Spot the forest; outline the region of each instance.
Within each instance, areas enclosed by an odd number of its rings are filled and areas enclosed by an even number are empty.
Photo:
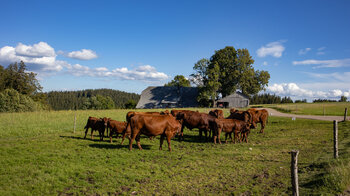
[[[48,103],[52,109],[57,110],[75,110],[98,109],[131,108],[135,107],[140,97],[140,95],[133,93],[129,93],[121,91],[110,89],[86,89],[88,90],[72,91],[53,91],[46,93]]]

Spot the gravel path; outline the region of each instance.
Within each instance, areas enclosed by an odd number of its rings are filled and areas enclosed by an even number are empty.
[[[282,113],[274,109],[268,108],[263,108],[266,109],[268,111],[270,116],[288,117],[293,118],[311,119],[316,120],[332,121],[336,120],[338,121],[342,121],[344,120],[344,116],[326,116],[308,115],[302,115],[294,114]],[[347,121],[348,119],[349,121],[350,117],[347,117]]]

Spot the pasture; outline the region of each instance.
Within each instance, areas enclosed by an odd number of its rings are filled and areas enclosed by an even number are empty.
[[[268,107],[276,109],[282,112],[297,114],[312,115],[316,115],[337,116],[343,116],[344,114],[344,109],[347,108],[350,110],[350,102],[326,102],[324,103],[302,103],[280,104],[270,104],[264,105],[264,107]],[[350,111],[348,111],[348,116],[350,115]]]
[[[114,139],[111,145],[108,138],[98,142],[98,133],[95,132],[94,140],[89,139],[90,129],[87,139],[83,139],[84,135],[84,127],[89,116],[102,117],[106,116],[119,121],[125,121],[125,114],[130,110],[112,110],[90,111],[59,111],[27,113],[0,113],[0,195],[196,195],[231,195],[291,195],[290,170],[290,156],[289,151],[296,149],[300,150],[299,159],[299,178],[300,194],[333,194],[340,193],[350,185],[350,122],[339,124],[340,160],[333,160],[332,122],[298,119],[294,121],[288,118],[270,117],[264,134],[258,134],[259,128],[250,132],[249,143],[227,144],[215,145],[211,142],[206,142],[198,140],[198,131],[184,130],[185,141],[179,142],[174,138],[171,143],[173,151],[168,153],[166,141],[163,145],[163,150],[159,151],[159,136],[152,140],[141,136],[141,144],[144,150],[138,150],[135,143],[133,151],[128,151],[128,140],[124,145],[120,145],[121,139]],[[73,133],[74,115],[77,115],[76,132]],[[204,112],[208,109],[197,109]],[[225,117],[229,112],[225,111]]]

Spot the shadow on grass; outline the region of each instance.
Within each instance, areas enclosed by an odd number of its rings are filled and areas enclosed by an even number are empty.
[[[117,149],[128,148],[129,146],[129,145],[113,144],[114,143],[110,144],[104,144],[100,143],[102,144],[90,144],[89,147],[105,149]],[[143,146],[141,143],[141,145],[144,151],[145,150],[150,150],[152,145],[148,145],[144,144]],[[138,150],[138,148],[136,144],[133,144],[133,150]]]
[[[62,138],[66,138],[80,140],[87,140],[95,142],[109,142],[109,141],[109,137],[105,137],[104,136],[104,140],[103,140],[101,141],[98,136],[93,139],[89,138],[88,137],[84,139],[83,137],[71,136],[59,136]],[[107,138],[108,138],[108,140],[105,140]]]

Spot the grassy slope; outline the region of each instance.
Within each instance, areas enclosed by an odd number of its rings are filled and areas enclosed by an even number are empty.
[[[302,195],[307,194],[333,193],[341,191],[349,180],[343,176],[348,170],[349,159],[348,155],[350,139],[349,132],[349,124],[340,125],[341,129],[340,135],[342,143],[340,156],[348,158],[337,161],[332,161],[332,124],[328,122],[305,120],[292,121],[284,118],[270,117],[265,135],[259,134],[254,129],[250,135],[248,144],[229,144],[217,145],[198,141],[198,132],[185,130],[185,142],[172,141],[173,152],[169,153],[167,150],[159,151],[159,137],[152,141],[146,138],[140,138],[144,151],[139,151],[135,145],[133,151],[129,152],[126,145],[119,145],[121,139],[114,139],[114,144],[109,144],[106,139],[102,142],[95,140],[83,139],[83,128],[89,115],[101,117],[106,116],[118,120],[124,120],[127,110],[109,110],[107,111],[68,111],[10,114],[0,114],[0,195],[77,194],[130,194],[135,191],[140,195],[149,194],[165,195],[172,194],[227,194],[234,193],[271,194],[275,195],[290,194],[290,150],[299,149],[300,191]],[[74,114],[77,114],[77,132],[72,134]],[[165,141],[163,149],[168,149]]]
[[[303,103],[283,104],[268,104],[263,106],[265,107],[269,107],[274,108],[283,112],[298,114],[315,115],[339,116],[343,116],[345,108],[347,108],[350,110],[350,106],[350,102],[334,102],[329,103]],[[349,111],[348,110],[348,115],[350,115],[350,111]]]

